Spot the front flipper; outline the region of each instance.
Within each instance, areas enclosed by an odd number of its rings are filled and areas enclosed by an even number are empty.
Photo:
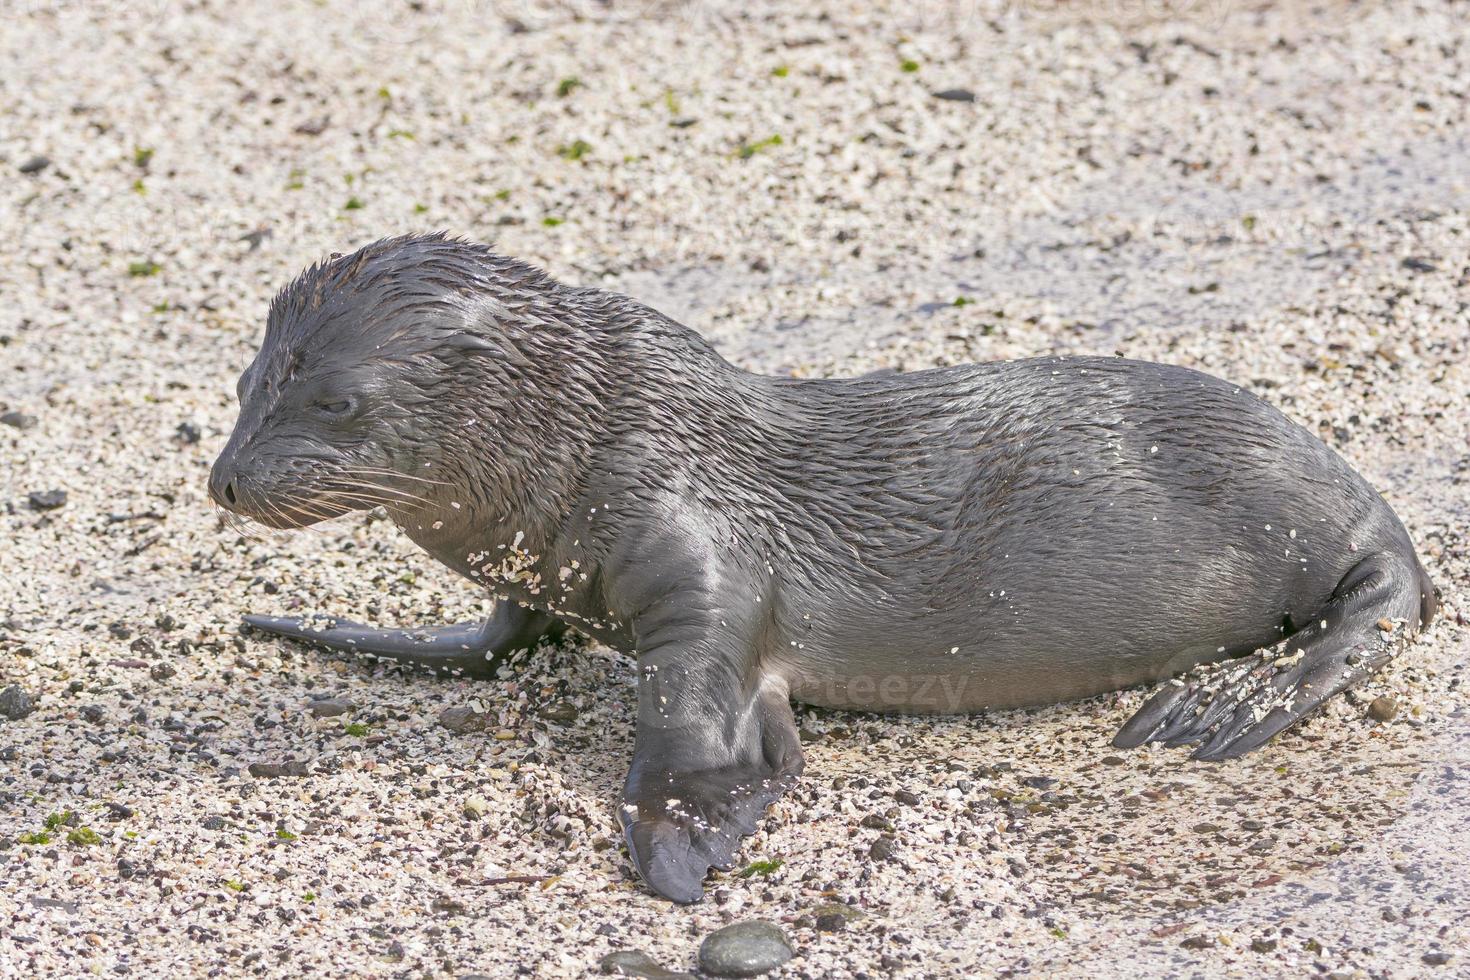
[[[420,629],[378,629],[354,622],[319,615],[304,618],[245,615],[244,623],[255,629],[343,651],[371,654],[443,672],[472,677],[492,677],[504,656],[515,650],[533,648],[543,637],[560,635],[565,626],[548,615],[509,602],[499,602],[484,623],[464,623],[451,626]]]
[[[1366,679],[1399,653],[1415,629],[1426,624],[1433,607],[1417,566],[1396,555],[1381,554],[1368,557],[1343,579],[1327,604],[1310,625],[1289,637],[1283,644],[1253,654],[1203,680],[1170,682],[1137,711],[1112,741],[1116,747],[1129,748],[1153,741],[1172,746],[1201,742],[1192,757],[1208,761],[1232,759],[1254,750],[1302,719],[1334,695]]]
[[[618,814],[633,862],[651,889],[681,905],[699,900],[703,893],[703,880],[709,868],[729,869],[740,839],[754,832],[767,807],[793,786],[804,764],[785,683],[770,677],[756,679],[755,689],[742,697],[707,676],[673,662],[664,665],[663,677],[648,674],[648,664],[640,660],[645,682],[640,686],[640,715],[634,759]]]

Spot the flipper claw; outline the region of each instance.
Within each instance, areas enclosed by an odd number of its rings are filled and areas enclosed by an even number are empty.
[[[1368,557],[1344,578],[1331,600],[1309,626],[1293,634],[1279,646],[1261,650],[1205,677],[1183,682],[1175,680],[1153,695],[1118,732],[1112,744],[1125,749],[1156,741],[1170,747],[1200,742],[1192,757],[1206,762],[1237,758],[1261,746],[1320,707],[1327,699],[1367,678],[1391,660],[1408,640],[1412,626],[1420,626],[1433,608],[1422,598],[1423,588],[1417,572],[1391,554]]]

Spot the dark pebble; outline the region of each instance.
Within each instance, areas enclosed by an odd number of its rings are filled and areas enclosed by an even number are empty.
[[[577,709],[572,704],[562,701],[558,701],[542,706],[537,713],[540,718],[559,724],[567,724],[576,720],[579,714]]]
[[[772,923],[761,921],[747,921],[726,926],[708,935],[699,948],[699,967],[706,973],[721,977],[754,977],[770,971],[784,964],[794,956],[794,951],[783,931]]]
[[[863,817],[860,822],[860,826],[870,829],[876,829],[882,831],[891,831],[893,827],[890,821],[879,815],[875,814],[870,814]]]
[[[29,175],[38,173],[46,169],[51,163],[50,159],[43,155],[33,155],[23,162],[18,168],[20,173]]]
[[[974,102],[976,97],[974,93],[970,90],[962,88],[952,88],[933,93],[935,98],[948,101],[967,102]]]
[[[181,444],[191,445],[199,443],[201,439],[202,435],[201,431],[198,426],[190,422],[182,422],[176,428],[176,438]]]
[[[1058,785],[1059,780],[1055,778],[1046,776],[1033,776],[1022,779],[1023,784],[1029,787],[1044,790],[1048,790],[1053,788]]]
[[[348,700],[341,698],[328,698],[311,701],[307,706],[307,711],[316,718],[328,718],[340,716],[355,710],[355,705]]]
[[[1117,756],[1111,755],[1102,758],[1101,763],[1105,765],[1114,766],[1119,766],[1127,764],[1124,759]]]
[[[12,721],[20,720],[32,713],[35,709],[35,704],[32,698],[18,686],[12,685],[0,691],[0,715]]]
[[[217,815],[211,815],[203,820],[202,825],[205,830],[218,830],[222,829],[227,825],[224,817]]]
[[[1426,964],[1436,966],[1448,965],[1453,958],[1452,954],[1441,951],[1433,951],[1422,955],[1421,960]]]
[[[489,727],[491,720],[491,714],[478,712],[466,706],[448,708],[441,712],[438,719],[440,725],[449,730],[458,733],[467,733],[484,731]]]
[[[846,927],[846,920],[841,915],[834,913],[828,913],[815,917],[815,927],[818,931],[827,932],[840,932]]]
[[[872,859],[881,861],[890,859],[894,855],[895,845],[894,839],[884,836],[874,841],[869,850],[869,855]]]
[[[908,806],[914,806],[920,804],[920,798],[911,792],[904,790],[897,790],[894,795],[896,801]]]
[[[130,818],[134,815],[134,811],[128,806],[114,802],[108,802],[106,805],[109,819],[114,821],[123,820]]]
[[[156,681],[165,681],[175,676],[177,672],[173,666],[165,662],[160,662],[155,664],[151,667],[149,672],[152,679]]]
[[[296,777],[307,776],[310,771],[309,764],[303,761],[293,760],[281,763],[253,763],[248,766],[248,773],[257,778]]]
[[[1212,823],[1205,822],[1193,826],[1192,829],[1195,833],[1204,834],[1210,834],[1217,833],[1221,830],[1218,826]]]
[[[1393,698],[1385,696],[1380,696],[1370,703],[1368,710],[1369,716],[1376,721],[1384,722],[1392,721],[1397,715],[1399,710],[1398,702]]]
[[[647,953],[640,950],[620,950],[609,953],[601,959],[599,967],[603,974],[644,978],[651,980],[694,980],[693,975],[685,972],[671,971],[662,966]]]
[[[1266,953],[1274,951],[1277,947],[1277,940],[1273,939],[1257,939],[1252,941],[1251,948],[1255,953]]]
[[[60,508],[67,503],[67,493],[63,490],[50,490],[48,491],[33,491],[28,494],[28,503],[32,510],[41,511],[48,511]]]
[[[33,416],[16,411],[11,411],[0,415],[0,423],[22,431],[34,428],[38,420]]]

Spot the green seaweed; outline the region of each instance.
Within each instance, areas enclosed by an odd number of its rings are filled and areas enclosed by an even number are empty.
[[[751,143],[741,145],[735,155],[742,160],[748,159],[764,149],[782,144],[784,139],[778,134],[774,134],[764,139]]]
[[[739,872],[737,876],[741,878],[750,878],[754,876],[769,876],[779,869],[785,863],[781,858],[757,860],[753,862]]]

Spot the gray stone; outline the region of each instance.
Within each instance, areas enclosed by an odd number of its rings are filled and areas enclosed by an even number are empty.
[[[599,962],[600,969],[603,974],[644,978],[648,980],[694,980],[693,974],[685,972],[668,970],[642,950],[621,950],[609,953]]]
[[[23,690],[18,686],[13,685],[0,691],[0,715],[12,721],[23,719],[35,710],[34,700]]]
[[[34,491],[29,493],[28,500],[30,508],[37,511],[45,511],[54,510],[64,506],[67,500],[67,493],[63,490],[51,490],[47,491]]]
[[[346,714],[354,710],[355,706],[351,701],[341,698],[328,698],[310,701],[307,706],[307,711],[317,718],[330,718]]]
[[[447,708],[440,714],[438,720],[441,726],[456,733],[467,733],[484,731],[489,726],[491,717],[489,713],[476,712],[473,708],[465,706]]]
[[[22,431],[33,428],[37,423],[36,417],[16,411],[11,411],[0,415],[0,423]]]
[[[754,920],[729,925],[709,935],[701,945],[699,952],[700,967],[704,972],[721,977],[754,977],[779,967],[794,956],[794,951],[783,931],[773,923]]]
[[[309,775],[310,770],[309,764],[303,761],[291,760],[280,763],[253,763],[248,766],[248,771],[253,777],[260,778],[298,777]]]

